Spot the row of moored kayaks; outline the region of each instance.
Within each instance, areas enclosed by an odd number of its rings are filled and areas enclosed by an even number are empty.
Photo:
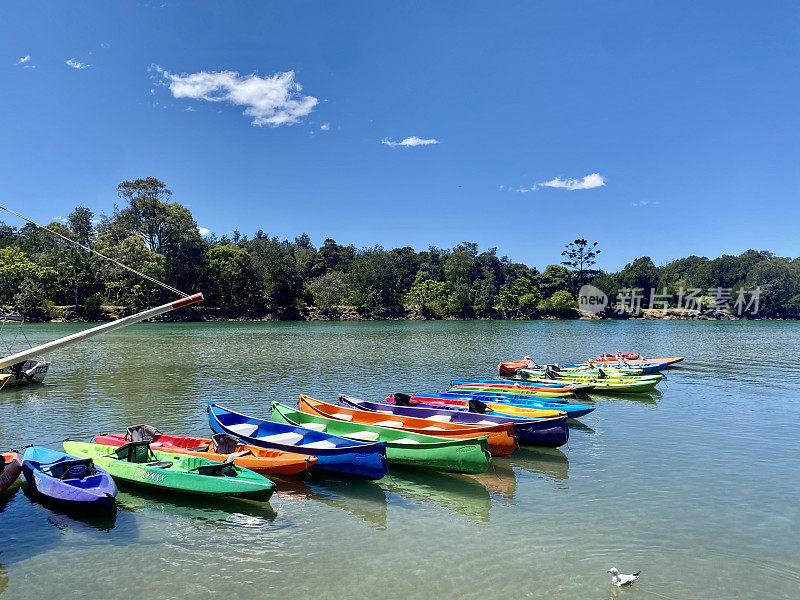
[[[539,367],[526,358],[524,366],[501,362],[500,372],[513,370],[512,379],[455,380],[443,391],[394,395],[376,402],[340,395],[335,402],[323,402],[301,394],[297,407],[272,402],[270,419],[243,414],[214,403],[208,405],[208,421],[213,434],[210,438],[166,434],[146,424],[129,427],[125,433],[95,435],[93,442],[64,441],[63,452],[39,446],[28,447],[23,454],[5,453],[0,472],[0,492],[14,483],[21,473],[33,490],[50,499],[74,505],[105,507],[113,504],[119,481],[176,492],[214,496],[223,494],[268,500],[276,486],[267,476],[319,472],[381,480],[391,464],[450,472],[477,474],[487,471],[492,457],[510,456],[518,445],[561,446],[569,440],[568,418],[581,418],[596,409],[594,403],[573,399],[576,394],[603,391],[651,391],[662,377],[659,373],[645,372],[629,364],[580,365]],[[656,358],[642,363],[651,366],[665,362]]]

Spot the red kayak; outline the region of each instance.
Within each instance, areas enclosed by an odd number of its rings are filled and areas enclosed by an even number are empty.
[[[15,451],[1,454],[4,460],[0,466],[2,466],[2,470],[0,472],[0,492],[2,492],[11,486],[16,481],[20,474],[22,469],[22,462],[19,456]]]

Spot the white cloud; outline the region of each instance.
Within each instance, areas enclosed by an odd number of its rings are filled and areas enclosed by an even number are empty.
[[[392,147],[402,146],[400,147],[412,147],[439,144],[440,142],[435,139],[423,139],[416,136],[410,136],[398,142],[393,141],[388,138],[384,138],[380,143]]]
[[[184,111],[189,112],[195,112],[195,110],[197,110],[190,106],[187,106],[184,110]]]
[[[101,48],[106,49],[110,48],[110,44],[105,42],[101,42],[100,45]]]
[[[29,62],[30,62],[31,58],[30,54],[25,56],[20,58],[19,59],[16,64],[19,65],[25,64]]]
[[[301,118],[310,114],[319,101],[314,96],[301,96],[302,86],[294,80],[294,71],[278,73],[271,76],[261,77],[254,74],[242,75],[234,71],[201,71],[196,73],[175,75],[156,65],[151,68],[158,73],[175,98],[186,98],[204,100],[211,102],[227,102],[234,105],[246,107],[243,114],[253,118],[252,126],[268,125],[274,127],[297,123]]]
[[[640,201],[636,201],[631,203],[631,206],[636,207],[641,207],[651,205],[657,205],[660,203],[657,201],[642,200]]]
[[[329,123],[325,123],[320,126],[320,130],[323,131],[329,131],[330,129],[330,125]]]
[[[65,61],[67,65],[74,69],[81,70],[91,67],[92,65],[75,60],[71,58]]]
[[[201,236],[206,236],[211,233],[210,229],[203,227],[198,227],[197,229]]]
[[[582,190],[605,186],[605,178],[598,173],[593,173],[583,177],[582,179],[563,179],[556,177],[549,181],[538,183],[537,186],[557,188],[561,188],[569,190]]]

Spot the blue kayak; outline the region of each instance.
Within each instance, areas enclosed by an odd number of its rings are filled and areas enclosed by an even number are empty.
[[[478,425],[511,423],[519,444],[555,447],[567,444],[569,433],[566,416],[543,418],[515,417],[495,414],[490,412],[479,413],[464,411],[455,411],[445,408],[422,407],[414,405],[403,405],[398,403],[400,394],[395,395],[395,403],[366,401],[339,394],[338,404],[349,408],[426,419],[436,422],[445,422],[466,425]]]
[[[212,430],[217,433],[227,433],[236,436],[246,444],[314,456],[319,458],[312,470],[321,470],[370,479],[380,479],[387,474],[386,446],[385,442],[360,442],[302,427],[264,420],[234,412],[212,402],[208,406],[209,423]]]
[[[513,394],[460,391],[456,392],[449,392],[440,392],[415,394],[414,396],[433,398],[463,400],[463,401],[478,400],[484,403],[506,404],[520,408],[531,408],[566,412],[569,418],[579,418],[588,414],[595,410],[595,405],[581,404],[575,404],[567,402],[549,402],[541,401],[532,396]]]
[[[106,471],[96,466],[90,458],[80,458],[58,451],[38,446],[33,446],[26,449],[23,456],[22,472],[24,477],[33,490],[52,500],[77,506],[105,508],[113,505],[117,490],[114,481]]]

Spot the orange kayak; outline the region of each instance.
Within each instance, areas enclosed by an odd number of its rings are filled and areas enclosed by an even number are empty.
[[[15,452],[2,453],[3,461],[1,465],[3,470],[0,470],[0,492],[4,491],[12,485],[17,479],[21,473],[22,463],[19,455]]]
[[[234,461],[235,466],[247,468],[260,474],[281,474],[290,475],[300,473],[310,468],[317,462],[318,458],[303,454],[263,448],[240,443],[232,454],[236,455]],[[223,462],[231,455],[213,451],[210,438],[166,435],[158,433],[154,435],[150,445],[153,449],[190,455]],[[95,436],[94,443],[118,447],[130,441],[125,434],[106,434]]]
[[[392,414],[390,415],[347,408],[319,401],[301,394],[299,404],[300,411],[310,414],[316,414],[327,418],[398,429],[411,432],[439,437],[461,439],[488,436],[489,449],[492,456],[509,456],[517,446],[512,423],[476,425],[465,425],[447,422],[433,421],[423,418],[409,417]]]

